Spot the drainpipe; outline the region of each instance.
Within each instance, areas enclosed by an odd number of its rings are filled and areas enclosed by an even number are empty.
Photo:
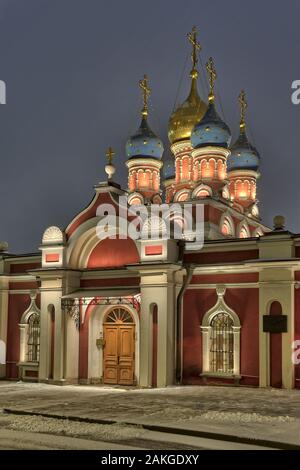
[[[179,386],[182,382],[183,368],[183,327],[182,329],[183,322],[183,318],[182,303],[184,295],[186,291],[189,286],[192,279],[195,267],[189,264],[183,265],[186,270],[186,277],[183,284],[177,299],[176,314],[176,330],[177,334],[176,335],[177,343],[176,348],[177,346],[176,365],[176,381]]]

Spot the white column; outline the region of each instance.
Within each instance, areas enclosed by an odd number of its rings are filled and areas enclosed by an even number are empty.
[[[66,312],[65,315],[65,357],[64,376],[65,380],[69,383],[76,382],[78,381],[79,361],[79,331],[76,326],[74,319]]]
[[[0,378],[6,378],[6,358],[7,336],[8,310],[8,280],[0,278],[0,335],[1,347],[3,358],[0,357],[1,362],[0,363]]]
[[[234,345],[234,374],[235,376],[239,376],[241,372],[240,367],[241,356],[240,351],[240,341],[241,331],[241,327],[233,327]]]
[[[202,372],[203,374],[211,372],[210,371],[210,349],[209,345],[210,339],[210,335],[211,327],[201,327],[202,335],[202,359],[203,363],[202,368]]]
[[[48,380],[50,371],[51,351],[51,334],[50,313],[48,307],[51,303],[47,291],[43,291],[42,286],[40,290],[41,294],[41,302],[40,325],[40,347],[39,370],[39,381],[44,381]]]
[[[56,293],[56,302],[54,303],[55,311],[55,318],[54,341],[54,363],[53,380],[57,382],[64,380],[64,342],[65,328],[64,313],[61,307],[61,292]]]
[[[274,281],[274,270],[273,273],[273,280],[260,285],[260,332],[259,336],[260,350],[260,387],[270,387],[270,333],[263,333],[263,316],[268,315],[271,304],[276,301],[281,303],[283,315],[287,315],[288,319],[288,332],[282,334],[282,386],[286,389],[293,389],[295,378],[295,368],[292,362],[292,344],[294,340],[294,284],[290,279],[292,275],[288,270],[277,270],[275,276],[281,277],[281,281]],[[261,279],[266,280],[268,273],[261,274]]]
[[[157,385],[159,388],[174,384],[175,382],[175,334],[175,322],[174,299],[174,286],[172,285],[156,288],[158,300],[157,304],[158,306],[158,330],[157,353]]]
[[[22,363],[22,362],[26,362],[27,358],[26,356],[27,348],[27,340],[28,324],[19,324],[20,340],[20,351],[19,362]]]
[[[41,309],[40,342],[40,353],[39,376],[40,381],[49,380],[51,359],[51,311],[50,306],[54,307],[55,320],[54,337],[54,364],[53,377],[54,381],[61,381],[63,378],[63,368],[64,364],[63,360],[64,352],[64,328],[63,313],[61,307],[61,303],[62,289],[60,287],[61,283],[61,279],[44,280],[40,289],[41,293]]]
[[[295,322],[294,313],[295,309],[294,298],[294,285],[292,282],[285,290],[285,299],[283,303],[283,315],[287,315],[288,319],[288,332],[282,334],[282,384],[284,389],[292,390],[295,386],[295,367],[292,361],[292,356],[291,351],[293,342],[295,338]]]
[[[157,328],[157,387],[165,387],[175,383],[175,292],[174,269],[165,268],[165,271],[160,267],[159,271],[144,269],[141,273],[141,313],[140,360],[140,385],[146,387],[152,386],[152,359],[153,351],[152,344],[153,318],[151,312],[151,306],[157,304],[157,317],[158,321]]]
[[[140,324],[140,381],[140,386],[145,387],[150,387],[152,384],[152,316],[150,310],[151,304],[155,303],[155,297],[152,289],[146,286],[141,285],[141,301]]]

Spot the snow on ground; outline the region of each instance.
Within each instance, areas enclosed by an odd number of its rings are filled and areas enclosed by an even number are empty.
[[[4,407],[43,413],[50,413],[60,416],[71,416],[115,420],[119,422],[159,424],[169,426],[232,434],[255,438],[275,440],[300,445],[300,391],[293,391],[230,387],[170,387],[166,389],[144,390],[130,388],[91,386],[69,386],[61,387],[38,384],[0,382],[0,409]],[[97,432],[102,440],[107,432],[117,435],[108,439],[122,439],[123,428],[119,425],[100,430],[88,426],[101,426],[92,424],[86,426],[81,423],[67,422],[70,427],[70,435],[75,435],[79,428],[86,429],[87,434]],[[16,419],[13,429],[34,429],[38,424],[21,416]],[[141,433],[142,430],[128,428],[126,432]],[[51,422],[44,422],[38,426],[51,427]],[[60,424],[62,433],[64,424]]]
[[[76,437],[86,437],[109,442],[114,441],[120,441],[124,440],[142,438],[145,431],[139,427],[133,426],[131,427],[120,424],[106,425],[78,422],[53,418],[47,418],[35,416],[0,415],[0,427],[4,427],[11,430],[20,431],[49,434],[66,435]]]
[[[287,423],[295,422],[295,418],[288,416],[267,416],[256,413],[230,412],[225,412],[213,411],[196,413],[192,410],[188,408],[178,408],[174,407],[170,408],[166,407],[158,412],[150,413],[149,417],[161,418],[172,419],[180,421],[186,421],[195,422],[204,420],[205,421],[215,422],[242,423],[268,423],[270,424]]]

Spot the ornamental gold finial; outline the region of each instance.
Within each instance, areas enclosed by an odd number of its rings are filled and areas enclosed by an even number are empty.
[[[197,66],[198,60],[198,53],[201,49],[201,45],[200,44],[197,40],[197,30],[195,26],[194,26],[192,30],[192,32],[188,33],[187,37],[192,46],[193,47],[191,56],[193,67],[192,71],[191,72],[191,77],[193,78],[197,78],[198,76]]]
[[[151,90],[148,85],[148,78],[145,74],[143,80],[140,80],[139,85],[142,90],[143,94],[143,104],[142,115],[145,119],[148,115],[148,103],[149,97],[151,93]]]
[[[246,98],[246,94],[244,90],[242,90],[239,96],[240,112],[240,127],[241,131],[244,131],[246,126],[245,115],[246,117],[246,110],[248,106],[248,104]]]
[[[215,98],[214,87],[215,89],[215,82],[217,78],[217,73],[215,69],[214,64],[212,57],[210,57],[208,63],[206,64],[206,68],[209,75],[209,83],[210,89],[209,98],[209,102],[214,102]]]
[[[113,151],[112,147],[109,147],[106,153],[106,157],[109,165],[113,164],[112,163],[113,157],[115,156],[115,152]]]

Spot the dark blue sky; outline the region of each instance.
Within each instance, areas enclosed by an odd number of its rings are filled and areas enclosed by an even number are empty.
[[[175,102],[183,70],[186,63],[184,79],[181,83],[179,99],[185,98],[189,87],[188,74],[191,64],[186,60],[190,51],[185,35],[195,25],[199,28],[203,62],[213,55],[219,76],[217,85],[226,119],[236,137],[238,129],[238,110],[236,98],[241,88],[246,88],[249,102],[248,122],[255,143],[261,153],[262,161],[259,195],[264,222],[270,224],[274,215],[281,213],[287,216],[289,229],[300,232],[299,206],[300,202],[299,182],[300,164],[300,106],[291,105],[291,82],[300,78],[299,61],[300,27],[300,2],[296,0],[282,2],[230,0],[223,1],[181,0],[124,1],[80,0],[0,0],[0,79],[7,83],[7,105],[0,107],[0,240],[8,240],[12,252],[36,251],[45,228],[53,224],[64,227],[76,213],[88,203],[93,194],[93,185],[104,178],[105,150],[111,144],[116,150],[117,180],[126,187],[125,144],[128,137],[139,125],[140,94],[137,83],[145,72],[149,75],[152,90],[151,105],[151,126],[167,142],[168,119]]]

